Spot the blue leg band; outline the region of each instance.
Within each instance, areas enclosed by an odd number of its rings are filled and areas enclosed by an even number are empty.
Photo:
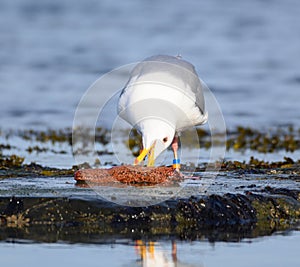
[[[180,164],[180,159],[173,159],[173,164]]]

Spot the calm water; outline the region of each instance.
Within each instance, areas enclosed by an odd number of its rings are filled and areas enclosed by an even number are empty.
[[[119,266],[126,267],[141,266],[145,267],[156,266],[171,266],[194,267],[241,266],[250,267],[254,266],[275,267],[287,266],[294,267],[299,266],[300,262],[299,255],[299,246],[300,232],[293,232],[287,235],[276,235],[266,238],[260,238],[249,240],[245,240],[239,243],[225,242],[212,243],[201,241],[187,242],[177,241],[177,263],[172,254],[172,245],[171,241],[152,242],[152,251],[150,242],[136,245],[133,241],[127,240],[120,240],[114,243],[95,245],[67,244],[33,244],[11,243],[0,243],[0,253],[1,263],[11,267],[18,266],[42,266],[46,267],[59,266],[71,266],[75,267],[88,266],[109,266],[114,267]],[[34,253],[34,256],[28,256]]]
[[[104,73],[122,65],[138,61],[154,54],[180,55],[195,65],[200,76],[214,93],[222,109],[228,128],[238,125],[248,125],[258,128],[267,128],[277,125],[293,124],[300,127],[299,101],[300,97],[300,0],[264,0],[242,1],[229,0],[225,2],[220,0],[200,1],[148,1],[130,0],[126,1],[92,0],[81,1],[67,0],[1,0],[0,7],[0,129],[23,128],[63,128],[72,126],[74,113],[80,99],[90,85]],[[298,230],[286,236],[280,235],[250,240],[244,240],[240,243],[178,242],[177,246],[178,266],[274,266],[299,266],[299,255],[300,235]],[[0,263],[9,266],[59,266],[63,263],[69,266],[143,266],[140,253],[131,240],[121,240],[120,242],[98,245],[68,244],[29,244],[17,243],[0,243]],[[162,241],[155,244],[155,259],[167,258],[172,267],[171,241]],[[109,86],[103,93],[104,97],[98,101],[103,104],[118,88]],[[46,164],[50,160],[41,156],[28,159]],[[71,161],[68,155],[59,162],[60,166],[69,165]]]
[[[267,0],[239,1],[229,0],[224,3],[220,0],[202,1],[158,1],[142,1],[132,0],[119,2],[106,0],[99,1],[95,0],[78,1],[68,0],[13,0],[1,0],[0,5],[0,124],[1,128],[31,128],[66,127],[71,126],[76,106],[87,88],[102,74],[117,67],[141,60],[151,55],[163,53],[173,55],[180,54],[195,65],[200,76],[213,91],[221,106],[228,127],[241,124],[262,127],[292,123],[300,126],[299,100],[300,96],[300,16],[300,2],[296,0]],[[118,89],[108,87],[108,95]],[[105,102],[105,98],[98,101]]]

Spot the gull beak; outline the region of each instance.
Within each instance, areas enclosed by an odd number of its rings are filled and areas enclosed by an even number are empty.
[[[155,163],[154,150],[156,142],[155,140],[149,149],[143,149],[138,157],[135,159],[134,164],[134,165],[138,165],[141,161],[143,161],[147,154],[148,156],[148,162],[147,166],[154,166]]]

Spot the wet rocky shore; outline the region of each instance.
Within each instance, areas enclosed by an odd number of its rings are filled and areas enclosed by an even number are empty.
[[[56,242],[60,241],[73,242],[103,243],[120,238],[141,239],[158,239],[169,238],[191,240],[207,239],[212,241],[221,240],[231,241],[271,234],[276,231],[299,229],[300,209],[300,160],[286,156],[279,160],[270,162],[258,159],[254,156],[250,156],[248,161],[228,160],[218,163],[220,168],[218,176],[205,191],[198,194],[179,194],[161,202],[142,207],[134,207],[118,205],[94,193],[91,188],[78,186],[74,180],[74,173],[84,166],[75,166],[64,168],[45,166],[34,162],[24,163],[24,156],[9,152],[13,145],[8,134],[7,139],[3,138],[0,151],[0,240],[30,240],[34,242]],[[267,149],[269,154],[281,151],[293,152],[299,150],[299,131],[290,128],[287,132],[280,130],[277,136],[259,133],[255,130],[239,128],[230,135],[227,141],[228,150],[242,151],[246,147],[256,156],[254,141],[256,139],[257,147]],[[61,142],[70,143],[70,134],[63,131],[48,134],[22,132],[23,138],[32,139],[40,150],[44,142],[56,143]],[[205,166],[205,162],[194,168],[193,178],[201,181]],[[98,136],[98,142],[106,142],[105,136]],[[137,139],[129,142],[134,145],[139,143]],[[52,153],[62,154],[54,147]],[[208,138],[203,132],[203,140]],[[41,151],[37,153],[49,153],[49,151]],[[188,171],[189,165],[182,168]]]
[[[196,196],[184,199],[173,199],[147,207],[128,207],[115,204],[99,199],[88,199],[72,197],[26,197],[0,198],[1,222],[1,240],[12,238],[39,241],[55,242],[59,241],[78,242],[92,241],[97,242],[103,242],[107,239],[120,237],[125,238],[162,238],[166,236],[181,239],[200,239],[204,237],[213,240],[232,240],[271,234],[275,231],[281,231],[291,229],[297,229],[300,216],[300,191],[296,190],[276,189],[269,187],[254,193],[249,191],[245,194],[235,194]]]

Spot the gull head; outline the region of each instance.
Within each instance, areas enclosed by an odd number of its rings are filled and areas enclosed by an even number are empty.
[[[138,123],[136,126],[142,135],[143,148],[139,156],[135,159],[134,164],[135,165],[139,164],[148,154],[148,166],[153,166],[156,158],[166,149],[170,146],[174,137],[175,133],[175,127],[170,123],[159,118],[147,118]]]

